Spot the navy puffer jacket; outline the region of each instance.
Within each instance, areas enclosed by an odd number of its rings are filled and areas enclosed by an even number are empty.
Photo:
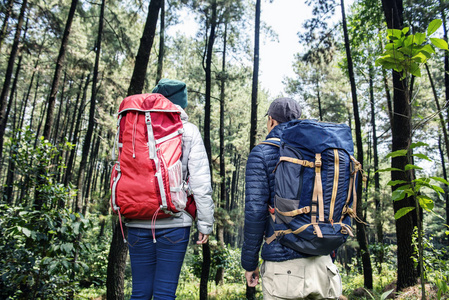
[[[275,194],[275,180],[273,171],[279,159],[279,148],[275,146],[264,144],[260,144],[253,148],[248,158],[246,168],[245,212],[244,236],[244,240],[241,257],[242,267],[248,271],[253,271],[258,267],[259,257],[259,251],[264,239],[273,236],[274,232],[269,220],[268,204],[273,208],[273,201]],[[298,258],[306,257],[307,256],[282,245],[275,240],[269,244],[264,243],[261,255],[263,260],[278,262]],[[268,135],[267,138],[280,138],[283,129],[286,123],[276,125]]]

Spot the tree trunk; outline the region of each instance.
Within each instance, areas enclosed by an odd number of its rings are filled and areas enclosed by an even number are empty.
[[[317,97],[319,112],[319,117],[320,121],[323,121],[322,107],[321,102],[321,97],[320,88],[319,79],[317,79],[316,84],[316,89]]]
[[[223,44],[222,69],[220,79],[221,83],[220,102],[220,124],[219,129],[220,151],[220,204],[217,206],[220,207],[224,210],[226,209],[225,202],[226,204],[226,180],[225,157],[224,125],[225,97],[225,86],[227,77],[226,72],[226,54],[227,32],[227,22],[225,25],[223,40]],[[217,238],[222,250],[225,246],[224,240],[224,220],[218,224],[218,233]],[[215,280],[216,284],[223,284],[224,276],[224,267],[218,267]]]
[[[6,127],[8,115],[6,113],[8,97],[7,96],[9,92],[13,72],[14,64],[16,56],[19,51],[19,47],[20,37],[21,33],[26,9],[28,0],[23,0],[17,25],[13,43],[6,70],[5,74],[5,78],[2,90],[0,97],[0,164],[1,166],[3,148],[4,138]]]
[[[378,171],[374,173],[374,184],[375,190],[374,194],[375,206],[375,224],[376,228],[377,242],[382,246],[378,255],[378,273],[381,274],[382,268],[382,264],[384,259],[383,240],[383,229],[382,216],[383,208],[381,200],[380,189],[380,176]],[[373,146],[372,144],[373,152],[373,166],[375,171],[379,169],[378,143],[376,127],[375,107],[374,100],[375,102],[374,93],[374,69],[371,63],[369,66],[369,88],[371,111],[371,118],[372,134]]]
[[[14,174],[15,176],[15,164],[14,159],[17,155],[17,147],[10,147],[15,149],[10,149],[10,154],[7,175],[5,193],[3,196],[6,198],[7,203],[13,204]],[[19,74],[21,67],[22,59],[22,55],[19,55],[18,64],[16,69],[15,76],[11,90],[9,98],[10,99],[6,113],[9,116],[15,91]],[[14,132],[18,129],[13,123],[12,130],[13,134],[17,137],[18,142],[19,132]],[[14,118],[15,120],[18,113],[16,109],[14,112]],[[0,167],[0,174],[1,172],[1,165]],[[5,126],[6,129],[6,123]]]
[[[439,103],[437,92],[428,66],[429,65],[425,64],[426,69],[429,79],[431,86],[439,117],[440,125],[442,129],[443,133],[444,144],[446,149],[446,153],[449,161],[449,144],[448,133],[446,127],[447,122],[444,119],[444,118],[441,107]]]
[[[3,42],[6,36],[6,33],[8,25],[9,18],[11,14],[13,7],[14,1],[12,0],[8,0],[8,2],[5,6],[5,13],[2,26],[0,33],[0,52],[1,54],[1,50],[3,43]]]
[[[77,186],[78,190],[77,197],[77,205],[75,209],[76,212],[81,212],[83,204],[84,179],[86,166],[89,154],[95,123],[95,117],[97,97],[97,86],[99,67],[100,58],[101,52],[101,46],[103,27],[104,18],[105,0],[102,0],[99,23],[97,39],[96,44],[96,54],[93,74],[92,91],[90,103],[89,115],[87,132],[86,132],[83,144],[82,151],[81,160],[78,173],[78,177]]]
[[[406,81],[401,79],[401,74],[393,70],[393,85],[394,89],[393,104],[392,151],[408,149],[411,143],[411,107],[409,101],[409,94]],[[414,250],[412,243],[412,235],[414,226],[412,212],[395,221],[398,250],[398,278],[397,287],[399,291],[405,288],[416,284],[416,271],[413,260]],[[389,29],[397,29],[401,30],[403,27],[403,5],[402,0],[382,0],[383,9],[385,14],[387,24]],[[403,170],[410,161],[408,157],[394,157],[391,161],[391,167]],[[415,206],[413,199],[409,198],[405,198],[400,201],[394,201],[393,206],[395,214],[401,208],[406,207]],[[391,180],[402,180],[408,182],[410,181],[409,175],[405,172],[395,171],[391,171]],[[391,188],[394,192],[401,185],[397,185]]]
[[[51,87],[50,95],[48,101],[47,114],[43,133],[44,139],[50,139],[51,131],[53,123],[53,118],[56,96],[58,90],[62,69],[64,65],[66,52],[72,24],[76,10],[78,0],[72,0],[71,5],[67,19],[65,29],[63,35],[59,52],[58,57],[56,62],[56,66],[54,75]]]
[[[210,20],[210,29],[206,52],[206,65],[204,66],[205,72],[205,79],[206,83],[205,92],[205,103],[204,126],[204,143],[209,161],[210,165],[211,179],[213,174],[212,169],[211,145],[210,134],[211,112],[211,97],[212,81],[211,70],[213,54],[213,49],[216,36],[215,34],[217,23],[217,7],[216,0],[212,1],[212,14]]]
[[[75,122],[75,127],[73,131],[73,135],[71,141],[72,144],[74,145],[78,143],[78,135],[80,130],[84,108],[86,100],[87,95],[87,91],[90,80],[90,74],[86,77],[86,81],[82,93],[80,106],[77,111],[77,107],[81,93],[82,83],[83,85],[83,79],[84,75],[82,76],[74,110],[74,113],[78,112],[76,119],[72,121],[72,127]],[[71,149],[68,161],[66,163],[66,168],[63,182],[64,186],[68,186],[71,181],[72,177],[72,171],[74,164],[76,152],[76,145]],[[65,203],[59,203],[63,205]],[[72,132],[72,128],[70,131]]]
[[[251,94],[251,117],[250,121],[251,125],[250,132],[250,152],[256,144],[257,132],[257,125],[258,119],[257,117],[258,103],[257,99],[258,95],[258,86],[259,64],[259,49],[260,27],[261,4],[261,0],[256,0],[255,28],[254,58],[253,63],[252,93]],[[249,288],[252,290],[254,288]],[[254,291],[255,294],[255,288]]]
[[[143,33],[141,38],[140,43],[139,49],[137,54],[134,68],[130,84],[128,91],[128,95],[141,94],[143,90],[146,77],[147,69],[150,55],[154,39],[157,23],[160,8],[163,0],[151,0],[149,5],[147,17],[146,22]]]
[[[448,51],[444,51],[444,70],[445,70],[444,74],[445,96],[447,119],[449,120],[449,105],[447,105],[449,102],[449,55]],[[440,6],[442,19],[444,39],[447,43],[448,39],[445,10],[443,3],[444,2],[440,0]],[[449,122],[448,121],[447,127],[448,132],[449,130]],[[449,153],[449,148],[445,150]]]
[[[117,220],[113,222],[113,234],[109,252],[108,256],[107,277],[106,283],[107,291],[107,300],[124,300],[124,282],[126,263],[128,249],[128,245],[124,241],[121,232],[120,224]],[[125,238],[127,237],[127,227],[125,226],[123,227]]]
[[[208,289],[207,287],[210,270],[211,257],[209,241],[208,243],[202,245],[202,255],[203,259],[201,272],[200,287],[200,300],[207,300],[208,293]]]
[[[74,17],[78,0],[72,0],[71,5],[67,19],[56,64],[55,71],[48,100],[47,107],[47,113],[43,132],[43,136],[45,140],[50,140],[51,132],[53,124],[53,119],[56,96],[58,90],[61,73],[64,64],[66,52],[72,24]],[[35,194],[35,203],[37,210],[40,210],[45,200],[42,195],[37,188]],[[39,168],[38,173],[38,185],[42,185],[46,184],[44,174],[45,170]]]
[[[344,0],[341,0],[342,21],[343,25],[345,44],[346,54],[348,65],[348,70],[351,87],[353,106],[355,126],[357,150],[357,160],[363,164],[363,150],[361,126],[358,104],[356,87],[354,75],[352,58],[351,53],[347,28],[344,3]],[[372,269],[366,233],[365,224],[361,223],[357,223],[357,240],[358,240],[362,257],[364,276],[364,286],[369,289],[373,289],[373,282]],[[362,191],[362,180],[358,180],[357,197],[357,215],[362,218],[362,208],[363,208],[361,195]]]
[[[441,135],[439,134],[438,146],[440,154],[442,167],[443,173],[443,177],[447,182],[448,180],[448,176],[447,171],[445,165],[445,160],[443,151],[441,143]],[[448,228],[449,226],[449,187],[447,186],[445,186],[445,202],[446,220],[446,224]],[[447,245],[449,245],[449,236],[447,236]]]
[[[159,43],[159,48],[158,61],[157,68],[156,81],[156,85],[162,77],[163,66],[163,62],[165,49],[165,0],[162,0],[161,3],[160,22]]]

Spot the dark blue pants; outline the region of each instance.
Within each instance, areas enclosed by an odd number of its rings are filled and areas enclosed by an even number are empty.
[[[132,293],[131,300],[136,299],[151,299],[152,295],[154,300],[163,299],[175,299],[178,281],[183,261],[189,240],[190,227],[159,229],[155,230],[156,243],[153,242],[153,237],[151,229],[135,228],[129,227],[128,232],[129,254],[130,254],[132,274]]]

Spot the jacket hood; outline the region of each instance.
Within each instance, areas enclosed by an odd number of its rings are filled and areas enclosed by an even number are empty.
[[[174,105],[180,110],[181,114],[181,120],[184,121],[188,121],[189,116],[188,118],[188,116],[182,107],[176,104]]]

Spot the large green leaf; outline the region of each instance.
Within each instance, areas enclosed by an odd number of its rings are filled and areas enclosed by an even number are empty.
[[[424,43],[425,39],[426,39],[426,35],[423,33],[422,33],[419,32],[415,34],[415,38],[414,42],[418,45],[422,45],[420,44]]]
[[[424,53],[420,52],[419,53],[412,57],[412,59],[419,63],[425,63],[427,61],[427,57]]]
[[[438,38],[430,38],[430,40],[434,46],[435,46],[439,48],[444,50],[448,50],[448,45],[446,41],[442,39]]]
[[[427,211],[429,211],[433,210],[434,206],[434,201],[430,198],[427,196],[423,195],[419,195],[418,197],[417,195],[418,201],[420,206]]]
[[[408,148],[413,149],[417,147],[426,146],[430,146],[426,143],[422,142],[417,142],[415,143],[411,143],[410,147]]]
[[[398,150],[390,153],[384,158],[386,158],[393,157],[391,158],[397,157],[406,156],[408,150],[404,149],[400,150]]]
[[[398,168],[387,168],[385,169],[380,169],[375,172],[388,172],[395,171],[399,171],[403,172],[404,171]]]
[[[412,169],[415,170],[421,170],[424,168],[411,164],[407,164],[405,167],[405,171],[412,170]]]
[[[411,211],[412,211],[416,208],[414,207],[406,207],[402,208],[395,213],[394,217],[396,220],[402,217]]]
[[[386,184],[390,186],[395,186],[399,184],[403,184],[408,182],[407,181],[401,180],[395,180],[393,181],[394,180],[390,181]]]
[[[433,161],[425,155],[420,153],[416,153],[418,154],[412,154],[412,156],[416,157],[430,161]]]
[[[410,65],[410,73],[416,77],[421,77],[421,73],[419,64],[418,64],[414,62],[413,61]]]
[[[427,29],[427,36],[429,36],[431,35],[438,30],[438,29],[442,24],[442,20],[440,19],[436,19],[432,21],[431,21]]]
[[[449,182],[443,178],[439,177],[429,177],[432,178],[434,180],[438,181],[449,186]]]
[[[406,195],[406,191],[401,189],[396,189],[398,190],[393,191],[392,196],[392,200],[394,201],[398,201],[404,199]]]
[[[413,44],[415,40],[415,36],[413,35],[409,35],[409,37],[408,35],[404,41],[404,47],[408,47],[412,45]]]

